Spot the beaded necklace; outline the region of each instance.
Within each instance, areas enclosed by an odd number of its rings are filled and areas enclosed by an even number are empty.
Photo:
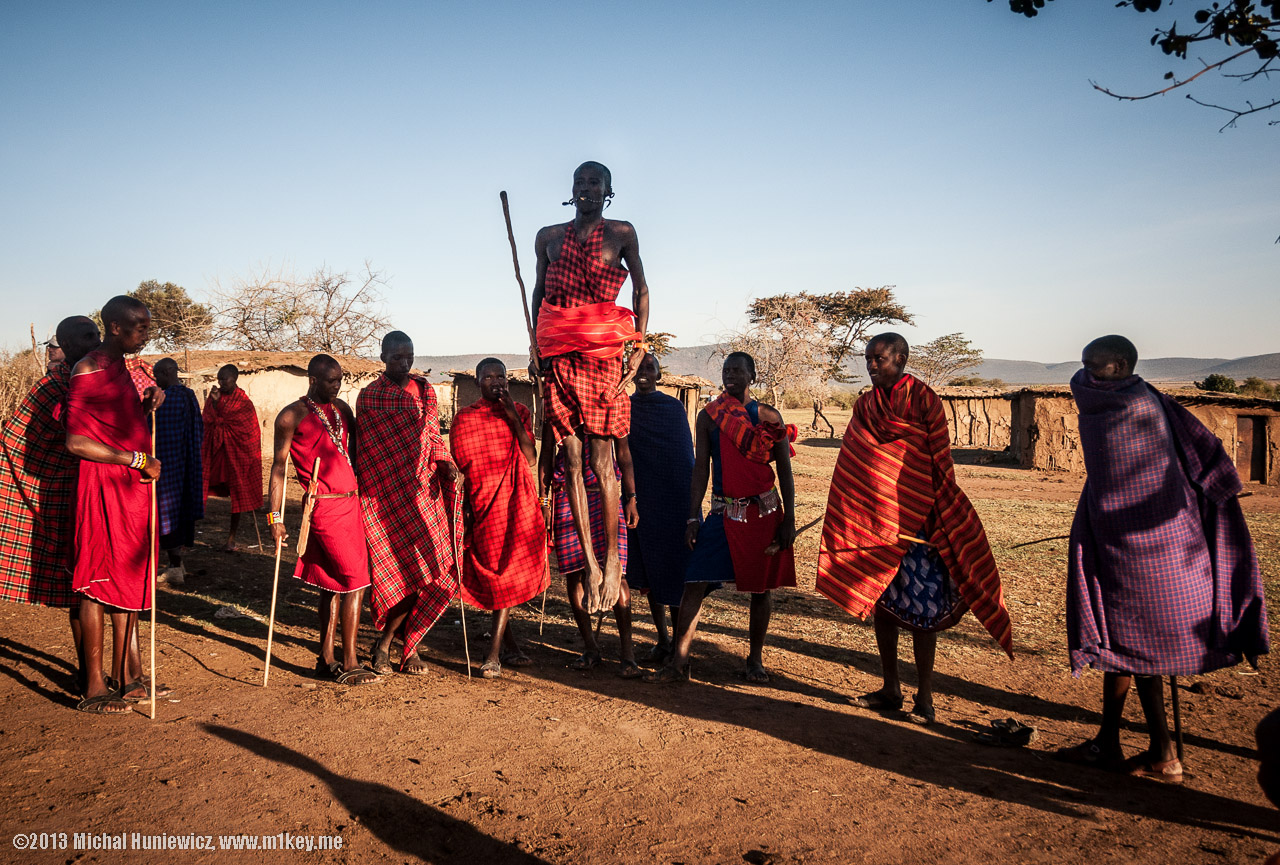
[[[343,425],[341,411],[335,408],[334,413],[336,421],[336,430],[329,420],[326,413],[308,396],[303,396],[303,403],[317,416],[334,445],[351,466],[351,459],[342,441]]]

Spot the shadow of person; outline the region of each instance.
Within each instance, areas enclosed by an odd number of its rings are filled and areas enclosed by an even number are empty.
[[[486,835],[474,827],[385,784],[359,780],[336,774],[317,761],[287,746],[247,732],[220,725],[201,724],[206,732],[268,760],[309,773],[326,785],[336,799],[381,841],[399,853],[432,863],[479,863],[492,862],[538,864],[546,861],[514,846]]]

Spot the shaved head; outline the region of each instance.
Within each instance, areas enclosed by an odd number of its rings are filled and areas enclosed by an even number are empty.
[[[477,379],[481,379],[483,369],[489,366],[497,366],[502,368],[505,374],[506,368],[505,363],[499,359],[494,357],[488,357],[481,360],[476,367],[476,375]]]
[[[412,345],[412,339],[405,333],[399,330],[390,332],[384,336],[381,346],[381,354],[386,355],[403,345]]]
[[[95,322],[89,317],[81,315],[66,318],[58,324],[56,332],[57,345],[62,349],[65,361],[69,366],[73,366],[88,353],[99,346],[101,342],[101,335]]]
[[[574,173],[575,177],[585,170],[593,170],[599,173],[602,177],[604,184],[606,194],[612,194],[611,183],[611,172],[606,166],[599,162],[593,161],[586,161],[577,168]]]
[[[341,365],[337,360],[328,354],[317,354],[310,361],[307,368],[307,372],[308,376],[319,376],[329,372],[336,368],[340,371]]]
[[[167,357],[156,362],[153,367],[153,374],[158,386],[166,390],[170,387],[180,383],[177,361]]]
[[[905,359],[909,358],[909,345],[905,338],[895,332],[885,332],[872,337],[867,344],[868,349],[877,346],[885,346],[895,355],[900,355]]]
[[[218,378],[228,377],[232,382],[238,379],[240,372],[238,368],[235,364],[226,364],[219,368],[217,375]]]
[[[129,316],[140,311],[146,311],[146,305],[134,297],[126,295],[120,295],[112,298],[103,306],[100,315],[103,325],[109,328],[112,323],[125,323]]]
[[[1111,334],[1094,339],[1084,349],[1082,353],[1084,357],[1106,362],[1124,362],[1130,375],[1133,371],[1138,361],[1138,352],[1134,344],[1124,336],[1116,334]]]

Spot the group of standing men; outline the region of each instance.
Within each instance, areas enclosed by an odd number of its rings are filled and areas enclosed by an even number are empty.
[[[659,683],[684,681],[703,600],[724,583],[751,595],[746,680],[768,682],[763,656],[774,588],[795,586],[794,427],[751,395],[756,363],[748,353],[731,352],[722,366],[722,393],[699,411],[691,437],[683,405],[656,390],[662,371],[646,340],[649,300],[634,226],[602,216],[613,195],[608,169],[588,161],[573,174],[574,219],[539,231],[533,311],[546,408],[540,459],[530,412],[512,399],[503,362],[488,357],[475,370],[482,397],[456,414],[445,447],[433,387],[412,372],[413,342],[398,330],[382,340],[383,375],[359,393],[355,413],[340,397],[342,366],[327,354],[310,360],[307,394],[276,417],[267,518],[277,545],[287,538],[282,515],[290,460],[305,495],[295,576],[321,590],[318,674],[354,686],[390,673],[422,674],[419,643],[456,597],[493,613],[492,641],[480,671],[487,679],[532,662],[513,634],[509,611],[547,589],[549,531],[585,648],[573,666],[585,670],[602,662],[590,616],[612,608],[621,638],[621,675]],[[137,300],[117,296],[102,308],[103,341],[89,318],[68,318],[58,329],[66,364],[52,366],[3,433],[6,470],[0,489],[0,598],[69,607],[80,660],[83,711],[114,714],[148,691],[136,655],[136,612],[149,608],[149,484],[158,481],[160,547],[170,551],[169,581],[182,580],[181,546],[190,544],[204,494],[231,497],[231,541],[241,514],[261,505],[257,413],[226,366],[201,413],[170,359],[156,363],[151,387],[126,360],[146,342],[150,315]],[[1061,759],[1180,782],[1164,719],[1159,675],[1205,672],[1268,652],[1266,615],[1256,557],[1236,499],[1241,484],[1219,441],[1193,417],[1134,375],[1138,352],[1127,339],[1113,335],[1089,343],[1073,385],[1089,475],[1072,530],[1067,612],[1072,667],[1104,670],[1104,722],[1097,738],[1059,753]],[[854,405],[832,479],[819,546],[816,590],[856,617],[872,616],[883,669],[883,687],[853,700],[858,707],[898,712],[904,704],[896,651],[901,630],[911,632],[919,682],[909,719],[932,724],[936,635],[972,611],[1005,653],[1013,654],[1012,628],[992,551],[976,511],[957,485],[942,402],[925,383],[906,372],[910,348],[899,334],[871,337],[864,351],[871,387]],[[1128,762],[1119,754],[1118,723],[1133,675],[1151,728],[1151,748]],[[643,674],[630,639],[630,593],[646,592],[659,636]],[[357,658],[356,638],[364,591],[371,586],[376,638],[367,668]],[[103,615],[113,623],[112,676],[101,675]],[[633,310],[615,303],[630,276]],[[147,415],[160,429],[153,450]]]

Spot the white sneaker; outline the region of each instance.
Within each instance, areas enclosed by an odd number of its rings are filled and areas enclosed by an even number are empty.
[[[167,568],[159,580],[173,586],[180,586],[184,584],[185,572],[185,568],[183,565]]]

